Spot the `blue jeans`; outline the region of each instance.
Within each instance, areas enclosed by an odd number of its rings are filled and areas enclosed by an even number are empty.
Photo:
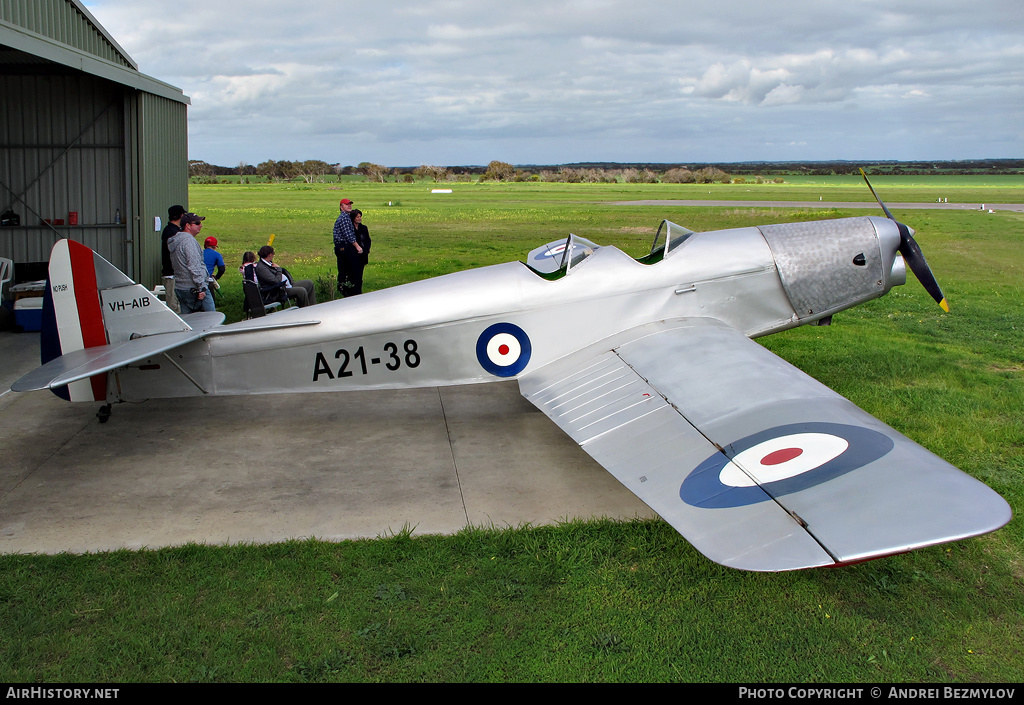
[[[182,315],[203,311],[206,312],[212,312],[216,310],[214,301],[212,296],[208,290],[204,289],[206,293],[203,299],[199,300],[197,295],[188,290],[183,290],[175,288],[174,292],[179,302]]]

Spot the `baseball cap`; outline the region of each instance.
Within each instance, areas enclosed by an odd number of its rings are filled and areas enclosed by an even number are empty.
[[[344,205],[347,204],[352,205],[353,203],[354,202],[349,199],[345,198],[340,200],[340,205]]]
[[[181,226],[192,223],[199,223],[203,220],[205,220],[205,217],[196,215],[195,213],[186,213],[182,215],[181,222]]]
[[[204,243],[205,246],[211,248],[215,248],[218,246],[218,242],[217,238],[211,236],[207,237]]]

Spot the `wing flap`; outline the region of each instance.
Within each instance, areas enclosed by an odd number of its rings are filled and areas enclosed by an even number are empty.
[[[582,367],[573,356],[520,378],[520,388],[525,397],[541,409],[607,470],[690,541],[699,550],[717,563],[748,570],[781,570],[832,564],[832,559],[796,521],[765,494],[763,502],[722,512],[679,501],[680,478],[707,456],[721,453],[677,412],[653,387],[612,352],[608,352],[586,360]]]
[[[781,570],[849,563],[985,533],[1010,521],[1010,507],[998,494],[884,424],[727,325],[711,319],[682,319],[640,327],[520,377],[520,390],[610,472],[711,559],[728,566],[750,570]]]

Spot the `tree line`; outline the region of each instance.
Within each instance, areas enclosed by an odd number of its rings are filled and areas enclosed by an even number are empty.
[[[557,167],[536,169],[518,168],[509,163],[494,160],[486,167],[453,167],[434,165],[423,165],[413,168],[389,167],[364,161],[356,166],[343,166],[319,160],[292,161],[282,160],[268,160],[255,166],[244,163],[232,168],[212,165],[200,160],[189,160],[189,174],[196,183],[214,183],[219,176],[239,176],[242,183],[259,176],[261,181],[282,182],[300,179],[306,183],[325,182],[328,176],[361,175],[374,182],[427,180],[435,182],[501,181],[508,182],[537,181],[571,183],[656,183],[729,183],[733,178],[721,169],[709,167],[693,170],[678,167],[659,172],[646,168],[585,168]]]
[[[517,166],[495,159],[486,166],[456,166],[422,165],[418,167],[390,167],[369,162],[343,166],[319,160],[289,161],[268,160],[254,166],[243,162],[235,167],[218,166],[199,160],[189,160],[189,175],[197,182],[216,182],[218,176],[239,176],[242,183],[256,179],[279,182],[301,179],[306,183],[324,182],[329,177],[360,175],[373,182],[430,180],[436,182],[503,181],[533,181],[575,183],[731,183],[781,181],[781,176],[794,174],[819,176],[857,175],[862,166],[869,175],[917,175],[1016,174],[1024,172],[1024,160],[1007,159],[922,162],[877,162],[868,164],[848,161],[826,162],[752,162],[712,164],[646,164],[584,163],[548,166],[535,165]]]
[[[238,175],[244,183],[247,178],[258,176],[271,181],[290,181],[300,177],[307,183],[323,182],[328,175],[348,175],[357,171],[375,179],[382,178],[388,171],[386,167],[365,162],[356,167],[333,164],[320,160],[291,161],[287,160],[267,160],[255,166],[242,161],[237,167],[228,167],[213,165],[201,160],[189,160],[189,176],[200,182],[211,180],[215,181],[217,176]]]

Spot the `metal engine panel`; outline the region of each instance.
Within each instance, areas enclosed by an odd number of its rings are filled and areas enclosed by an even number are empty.
[[[799,318],[813,317],[879,296],[887,290],[882,255],[876,230],[871,218],[861,218],[770,225],[759,227],[772,252],[785,290]]]

